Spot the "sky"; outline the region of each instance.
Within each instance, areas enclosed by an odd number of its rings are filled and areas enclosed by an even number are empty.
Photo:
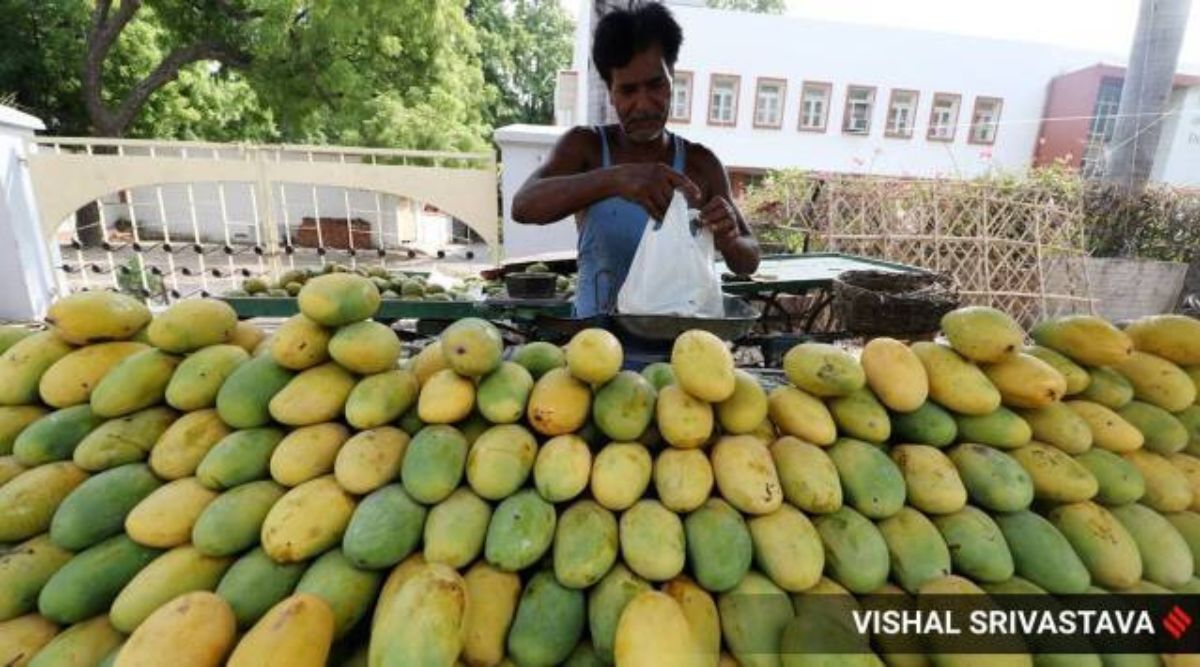
[[[997,38],[1039,42],[1113,54],[1123,58],[1129,51],[1137,19],[1139,0],[964,0],[788,0],[789,14],[817,19],[904,27]],[[1190,73],[1200,73],[1200,0],[1193,1],[1180,61]],[[573,15],[578,11],[579,0],[560,0]]]

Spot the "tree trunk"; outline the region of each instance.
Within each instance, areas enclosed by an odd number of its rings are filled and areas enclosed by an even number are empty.
[[[1138,22],[1123,86],[1120,105],[1106,166],[1106,179],[1122,187],[1127,193],[1139,193],[1149,179],[1158,145],[1163,116],[1166,111],[1192,0],[1141,0]]]

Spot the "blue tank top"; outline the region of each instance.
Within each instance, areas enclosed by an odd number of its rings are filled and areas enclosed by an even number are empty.
[[[595,203],[587,209],[578,240],[578,279],[574,307],[575,318],[586,318],[609,313],[614,310],[619,291],[625,280],[649,215],[641,205],[621,197],[611,197]],[[685,160],[683,143],[677,135],[671,134],[674,145],[673,168],[683,173]],[[604,126],[597,126],[601,141],[603,167],[611,166],[611,157]]]

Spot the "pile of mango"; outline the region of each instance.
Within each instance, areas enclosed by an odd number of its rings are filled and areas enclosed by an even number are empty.
[[[1150,317],[1120,329],[1096,317],[1076,316],[1042,322],[1027,335],[1004,313],[980,306],[951,312],[943,321],[944,342],[869,341],[859,353],[815,342],[798,345],[784,357],[785,382],[769,383],[735,365],[726,344],[701,330],[680,335],[667,362],[625,372],[620,342],[603,329],[582,330],[564,348],[537,341],[506,350],[498,328],[483,320],[461,319],[407,360],[393,331],[371,320],[382,298],[373,280],[335,271],[306,280],[298,295],[300,311],[267,337],[218,300],[184,299],[155,316],[133,298],[107,292],[74,293],[51,306],[44,332],[0,331],[0,565],[0,665],[518,665],[690,665],[927,664],[927,656],[890,653],[831,611],[828,595],[964,593],[1200,592],[1200,321],[1177,316]],[[1038,664],[1101,664],[1097,655],[1042,656]],[[828,655],[813,650],[831,643],[862,646],[860,653]],[[1157,664],[1158,656],[1123,656],[1124,664]],[[1027,654],[993,659],[1031,665]]]

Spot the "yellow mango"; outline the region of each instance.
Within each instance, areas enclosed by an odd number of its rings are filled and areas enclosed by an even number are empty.
[[[435,340],[422,349],[413,359],[412,372],[416,375],[419,384],[423,386],[432,375],[439,371],[449,368],[442,351],[441,342]]]
[[[76,623],[57,635],[54,639],[35,655],[29,667],[92,667],[98,665],[124,641],[124,635],[113,628],[107,616],[101,614],[90,619]]]
[[[1165,359],[1146,352],[1135,351],[1128,360],[1114,366],[1115,370],[1131,382],[1134,388],[1135,398],[1150,403],[1170,412],[1180,412],[1197,401],[1197,390],[1190,377],[1176,365]]]
[[[906,485],[908,503],[924,514],[948,514],[961,510],[967,501],[966,489],[952,461],[940,449],[925,445],[906,444],[892,447],[891,456],[903,474]]]
[[[366,375],[383,372],[394,368],[401,355],[402,349],[399,337],[387,326],[381,323],[368,320],[341,327],[330,340],[328,348],[330,356],[342,366],[352,372]]]
[[[809,589],[820,580],[825,561],[824,546],[814,526],[800,511],[788,504],[784,504],[774,512],[749,519],[748,526],[753,541],[755,558],[759,569],[784,591],[799,592]]]
[[[662,585],[662,592],[670,596],[680,605],[701,655],[697,665],[713,665],[717,659],[721,645],[721,632],[719,612],[715,601],[710,594],[685,575],[681,575]],[[736,666],[736,661],[729,664]]]
[[[25,667],[35,655],[55,637],[59,629],[53,622],[37,614],[29,614],[0,623],[0,663],[7,667]]]
[[[842,487],[836,466],[824,449],[790,436],[783,436],[769,446],[780,480],[786,501],[808,513],[821,514],[834,512],[842,506],[843,500]]]
[[[299,592],[279,602],[243,636],[227,663],[227,667],[321,667],[325,665],[333,641],[334,621],[332,609],[321,597]]]
[[[1052,349],[1067,356],[1078,363],[1095,367],[1110,366],[1127,360],[1133,350],[1133,343],[1127,334],[1102,318],[1089,315],[1074,315],[1040,322],[1031,329],[1030,335],[1038,344]]]
[[[1024,333],[1018,324],[1006,313],[987,306],[968,306],[946,313],[941,320],[941,328],[955,351],[974,362],[981,363],[993,363],[1003,361],[1018,351],[1024,340]]]
[[[369,650],[369,663],[376,667],[407,667],[411,665],[450,665],[461,655],[465,642],[464,634],[468,603],[468,588],[462,577],[449,566],[434,563],[421,566],[377,613]]]
[[[1089,500],[1095,496],[1099,489],[1098,481],[1089,469],[1061,450],[1038,442],[1033,442],[1028,445],[1008,452],[1026,471],[1031,478],[1036,498],[1059,503],[1071,503]]]
[[[357,382],[357,378],[338,364],[330,362],[303,371],[290,380],[286,386],[272,397],[269,406],[270,415],[279,423],[291,426],[305,426],[334,420],[341,416],[348,397]]]
[[[57,300],[48,309],[46,320],[60,339],[75,345],[84,345],[108,341],[129,339],[151,321],[151,313],[143,303],[128,295],[106,291],[75,292]]]
[[[718,421],[725,432],[733,434],[745,434],[753,432],[768,416],[768,402],[766,393],[757,379],[751,374],[741,369],[734,369],[735,385],[734,394],[716,405],[716,413]]]
[[[222,439],[233,431],[220,418],[216,410],[207,409],[185,414],[170,425],[150,451],[149,464],[156,475],[167,480],[179,479],[193,475],[206,454]]]
[[[1180,453],[1169,454],[1167,458],[1186,477],[1193,492],[1193,497],[1192,502],[1188,509],[1194,512],[1200,511],[1200,458],[1188,454]]]
[[[911,412],[919,408],[927,400],[929,389],[928,377],[920,360],[908,346],[897,340],[885,337],[871,340],[864,347],[859,361],[865,374],[867,384],[878,399],[891,410],[898,412]]]
[[[515,613],[521,590],[521,582],[517,574],[499,570],[480,560],[467,571],[463,578],[466,586],[467,596],[467,606],[463,623],[465,632],[462,658],[470,665],[495,665],[501,662],[505,655],[505,641]]]
[[[1077,364],[1065,355],[1046,347],[1038,345],[1033,345],[1024,348],[1024,352],[1045,362],[1061,374],[1066,381],[1066,396],[1071,396],[1083,393],[1090,386],[1092,378],[1088,370]]]
[[[420,390],[416,376],[409,370],[393,370],[366,377],[359,381],[348,397],[345,408],[345,418],[350,425],[360,430],[378,427],[394,422],[415,404]]]
[[[1161,314],[1141,318],[1131,323],[1125,328],[1125,332],[1133,342],[1135,349],[1156,355],[1181,366],[1200,364],[1200,319],[1179,314]]]
[[[463,420],[470,414],[475,404],[475,385],[469,378],[461,376],[451,369],[445,369],[435,373],[422,385],[417,404],[418,415],[423,422],[430,424],[449,424]]]
[[[1171,463],[1167,458],[1149,451],[1136,450],[1122,454],[1123,458],[1137,468],[1145,481],[1145,493],[1140,500],[1141,504],[1145,505],[1161,513],[1181,512],[1192,506],[1194,500],[1192,487],[1186,474]]]
[[[554,437],[544,443],[538,451],[533,468],[534,485],[541,496],[549,502],[564,502],[574,498],[587,488],[591,474],[592,456],[587,443],[576,435],[568,434]]]
[[[684,514],[700,507],[708,498],[714,483],[714,473],[708,457],[702,450],[667,448],[659,453],[654,463],[653,478],[658,498],[667,508],[677,513]]]
[[[42,375],[39,385],[39,392],[43,402],[53,407],[62,408],[88,402],[93,389],[107,373],[123,359],[149,347],[141,343],[120,341],[91,345],[72,351],[57,361]]]
[[[715,444],[710,455],[718,490],[723,498],[744,514],[759,515],[774,512],[783,504],[783,494],[776,468],[769,449],[756,438],[749,436],[724,436]]]
[[[103,376],[92,390],[90,397],[90,403],[93,413],[102,417],[119,417],[162,403],[171,378],[182,359],[157,349],[146,348],[124,357]]]
[[[689,330],[678,336],[673,344],[670,363],[678,385],[689,394],[703,401],[711,403],[718,403],[727,399],[734,393],[736,385],[732,355],[724,341],[709,332],[701,330]]]
[[[404,431],[394,427],[385,426],[358,433],[347,440],[338,451],[334,468],[336,480],[346,491],[360,495],[369,493],[395,479],[399,472],[410,438]]]
[[[274,560],[281,563],[299,562],[317,555],[338,543],[343,535],[356,506],[356,500],[339,485],[333,476],[329,475],[306,482],[290,490],[269,511],[262,527],[261,538],[263,549]]]
[[[5,456],[0,456],[0,487],[27,470],[29,469],[22,464],[13,456],[9,455]]]
[[[253,355],[258,347],[267,337],[267,333],[251,322],[244,320],[238,322],[235,328],[234,333],[229,342],[240,347],[248,353]]]
[[[572,375],[567,368],[556,368],[549,371],[536,381],[528,402],[526,413],[530,426],[541,435],[554,436],[577,432],[586,422],[590,413],[591,393],[588,387]]]
[[[189,542],[193,527],[204,509],[220,494],[204,486],[193,476],[175,480],[156,489],[135,506],[126,517],[124,525],[129,538],[142,545],[159,548],[172,548]]]
[[[1045,362],[1031,355],[1018,353],[998,363],[990,364],[983,367],[984,373],[1001,395],[1003,404],[1009,407],[1034,409],[1044,407],[1061,399],[1066,394],[1067,386],[1065,377]]]
[[[441,349],[446,365],[460,375],[468,377],[482,377],[495,370],[500,365],[503,351],[503,339],[498,329],[490,322],[477,318],[464,318],[453,322],[440,333]]]
[[[655,591],[644,591],[632,599],[621,613],[617,628],[614,647],[615,662],[623,667],[692,667],[697,664],[702,654],[700,645],[693,636],[690,626],[681,606],[669,595]]]
[[[594,385],[600,385],[615,377],[620,370],[623,362],[623,350],[619,341],[613,334],[603,329],[589,328],[575,334],[566,347],[565,358],[567,366],[571,375],[583,382]]]
[[[338,422],[330,422],[298,428],[288,433],[272,453],[270,464],[271,477],[284,486],[293,487],[326,474],[333,472],[339,450],[351,435],[350,430]]]
[[[18,475],[0,488],[0,543],[14,542],[27,539],[47,530],[56,511],[67,496],[88,478],[88,474],[70,462],[55,462],[34,467]]]
[[[1071,400],[1064,404],[1086,422],[1093,436],[1092,442],[1097,447],[1117,453],[1129,452],[1141,448],[1145,438],[1140,431],[1114,411],[1098,403],[1080,400]]]
[[[233,308],[224,301],[206,298],[196,299],[179,300],[157,316],[150,322],[147,333],[151,344],[164,351],[177,354],[194,351],[207,346],[229,342],[232,338],[237,325],[237,315]]]
[[[331,331],[301,314],[296,314],[283,322],[270,339],[270,355],[279,366],[294,370],[303,370],[321,364],[329,359],[328,345],[332,335]]]
[[[214,590],[225,572],[233,562],[232,558],[215,557],[204,555],[191,545],[185,545],[173,549],[156,558],[138,572],[120,592],[112,604],[109,617],[115,629],[128,633],[132,632],[156,610],[177,596],[189,592],[201,590]]]
[[[772,390],[768,396],[769,416],[780,432],[820,446],[830,446],[837,438],[837,429],[831,413],[823,402],[799,389],[785,385],[781,385]]]
[[[0,406],[0,455],[7,455],[12,453],[13,445],[16,439],[25,428],[50,412],[42,406],[28,405],[30,406]]]
[[[427,563],[422,552],[418,551],[410,555],[392,569],[380,590],[372,620],[372,628],[376,627],[384,611],[390,607],[392,601],[403,586],[416,574],[422,570]]]
[[[651,480],[653,464],[649,453],[644,446],[634,443],[610,443],[596,455],[593,464],[591,482],[592,495],[599,504],[612,511],[621,511],[633,505],[642,495]]]
[[[980,368],[966,360],[949,347],[929,342],[916,342],[910,348],[921,361],[927,373],[930,389],[929,396],[940,405],[963,415],[988,415],[1001,406],[1001,394]]]
[[[656,423],[662,437],[672,446],[682,448],[694,448],[703,445],[712,435],[714,418],[711,404],[690,395],[678,383],[661,388],[656,405]]]
[[[864,371],[860,364],[849,352],[832,345],[820,343],[803,343],[792,347],[783,357],[783,367],[788,380],[798,388],[812,395],[823,398],[843,396],[860,389],[865,385],[866,380]]]
[[[0,405],[8,406],[32,405],[39,401],[39,386],[42,375],[56,362],[71,352],[73,348],[51,331],[43,331],[24,338],[7,349],[0,357],[0,377],[4,378],[4,382],[0,383]]]
[[[169,663],[174,667],[219,667],[235,643],[236,621],[233,611],[222,598],[211,592],[192,592],[176,598],[150,615],[127,640],[116,657],[114,667],[161,667],[165,656],[169,656]]]

